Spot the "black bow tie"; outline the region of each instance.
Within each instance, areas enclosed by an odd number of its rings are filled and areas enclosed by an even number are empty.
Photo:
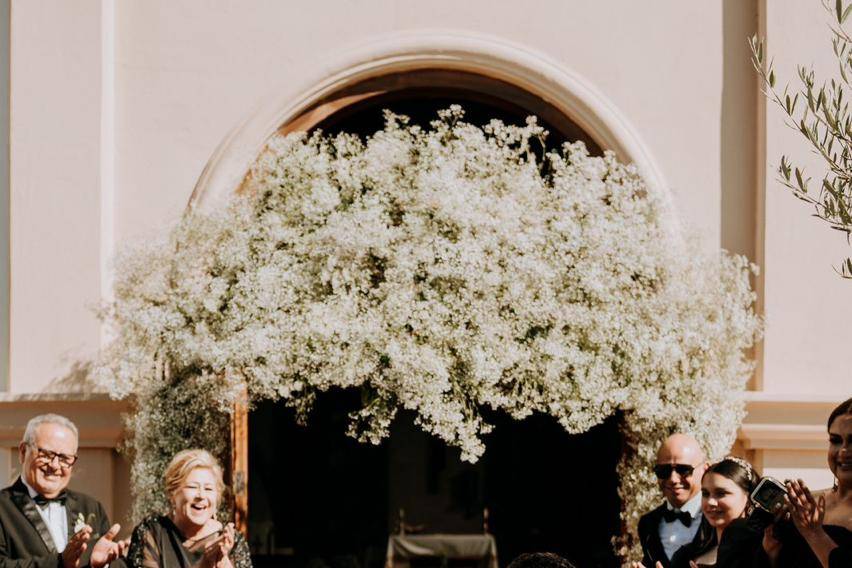
[[[676,520],[680,520],[683,525],[690,528],[693,519],[691,515],[686,511],[675,511],[670,509],[666,509],[663,514],[665,522],[670,523],[674,522]]]
[[[67,495],[65,491],[63,491],[54,498],[47,498],[39,494],[35,495],[33,498],[34,501],[38,506],[43,507],[48,504],[54,502],[64,505],[67,499]]]

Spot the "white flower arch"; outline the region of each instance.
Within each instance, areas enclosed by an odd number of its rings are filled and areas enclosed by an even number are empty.
[[[623,515],[626,534],[634,534],[638,517],[656,496],[649,467],[657,440],[675,428],[691,428],[710,447],[714,456],[728,449],[743,409],[737,396],[751,367],[742,354],[759,332],[760,323],[753,313],[747,261],[739,258],[697,259],[687,252],[664,179],[645,144],[614,105],[586,81],[537,51],[492,37],[461,32],[441,31],[392,34],[340,53],[326,65],[268,98],[222,141],[199,178],[187,209],[210,214],[222,209],[253,170],[262,170],[282,156],[289,156],[294,146],[319,144],[301,137],[283,141],[273,135],[320,101],[364,80],[390,74],[439,69],[478,74],[504,81],[538,96],[566,115],[602,148],[613,152],[619,161],[633,163],[644,180],[635,180],[635,170],[619,165],[613,156],[589,159],[584,150],[575,149],[580,169],[587,166],[595,172],[612,169],[628,186],[642,186],[636,196],[648,196],[657,239],[643,242],[664,244],[674,272],[685,278],[672,278],[673,314],[706,331],[684,339],[676,333],[668,340],[690,344],[700,355],[681,359],[668,353],[680,346],[657,341],[647,355],[667,368],[647,378],[656,395],[631,402],[625,435],[632,452],[626,452],[619,467],[621,497],[625,499]],[[130,417],[131,445],[138,458],[133,471],[137,499],[158,484],[164,460],[187,442],[183,434],[217,444],[220,454],[227,442],[219,435],[227,418],[214,405],[198,407],[187,403],[199,392],[219,394],[243,380],[220,372],[229,362],[215,361],[218,351],[194,340],[209,335],[207,328],[180,323],[192,319],[181,303],[191,304],[191,310],[216,312],[218,304],[207,305],[209,282],[225,283],[221,277],[212,278],[204,263],[235,243],[230,234],[202,221],[194,224],[190,216],[172,236],[173,244],[189,244],[187,251],[176,245],[133,257],[120,280],[115,304],[107,314],[123,331],[103,362],[104,380],[116,397],[134,393],[146,406]],[[168,342],[199,346],[206,363],[199,368],[158,356],[171,350]],[[136,512],[147,512],[158,505],[158,495],[150,494],[136,502]],[[706,311],[727,321],[698,321]],[[696,309],[695,299],[704,294],[703,308]],[[600,181],[598,174],[587,175],[593,186]],[[663,314],[670,307],[664,300],[658,307]],[[155,435],[167,427],[171,437]],[[288,398],[290,392],[276,391],[278,397]],[[130,381],[115,381],[116,376],[130,377]],[[254,226],[252,217],[241,229]],[[620,242],[635,242],[622,234]]]

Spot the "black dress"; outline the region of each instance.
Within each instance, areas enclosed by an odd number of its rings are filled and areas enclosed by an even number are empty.
[[[744,519],[736,521],[726,529],[720,545],[716,568],[772,568],[762,545],[764,524],[751,523]],[[776,568],[822,568],[821,564],[805,540],[790,521],[776,523],[773,531],[776,539],[780,541],[781,547]],[[839,546],[831,554],[829,568],[852,568],[852,531],[838,525],[823,525],[825,532]]]
[[[822,568],[821,564],[806,541],[792,523],[779,523],[777,533],[782,545],[778,561],[778,568]],[[852,532],[844,527],[835,525],[822,525],[827,534],[838,546],[830,556],[830,568],[852,568]]]
[[[191,568],[197,566],[202,559],[205,545],[208,541],[217,538],[215,533],[194,543],[188,548],[182,544],[187,540],[171,520],[164,516],[153,516],[146,519],[134,529],[128,554],[127,562],[131,568]],[[235,568],[252,568],[248,545],[241,533],[236,531],[233,548],[228,556]]]

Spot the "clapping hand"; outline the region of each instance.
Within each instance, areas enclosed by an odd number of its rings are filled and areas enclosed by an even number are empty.
[[[201,564],[202,568],[234,568],[229,556],[230,552],[234,544],[235,530],[233,524],[230,523],[224,527],[220,536],[206,545]]]
[[[633,562],[630,568],[646,568],[642,562]],[[663,566],[661,562],[657,561],[654,568],[663,568]]]
[[[801,479],[787,482],[787,493],[785,497],[792,521],[823,567],[828,566],[831,553],[838,545],[823,529],[826,505],[825,498],[821,495],[819,499],[815,499],[803,481]]]
[[[71,537],[61,555],[63,568],[78,568],[80,565],[80,559],[87,546],[92,534],[92,527],[85,525]]]
[[[761,544],[772,566],[774,566],[776,562],[781,549],[782,543],[774,536],[774,524],[771,524],[764,529]]]
[[[95,544],[93,548],[90,563],[92,568],[102,568],[120,556],[126,553],[126,550],[129,543],[126,541],[121,541],[117,542],[114,540],[120,529],[120,524],[114,524]]]
[[[800,533],[812,532],[821,529],[825,515],[825,497],[821,495],[817,501],[803,481],[800,479],[787,482],[788,493],[785,497],[792,521]]]

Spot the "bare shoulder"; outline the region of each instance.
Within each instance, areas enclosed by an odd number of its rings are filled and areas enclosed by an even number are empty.
[[[839,514],[844,518],[846,518],[848,523],[849,514],[852,510],[852,501],[849,499],[842,499],[838,491],[831,489],[827,489],[814,494],[816,498],[823,497],[825,501],[826,514],[827,518],[834,517]]]

